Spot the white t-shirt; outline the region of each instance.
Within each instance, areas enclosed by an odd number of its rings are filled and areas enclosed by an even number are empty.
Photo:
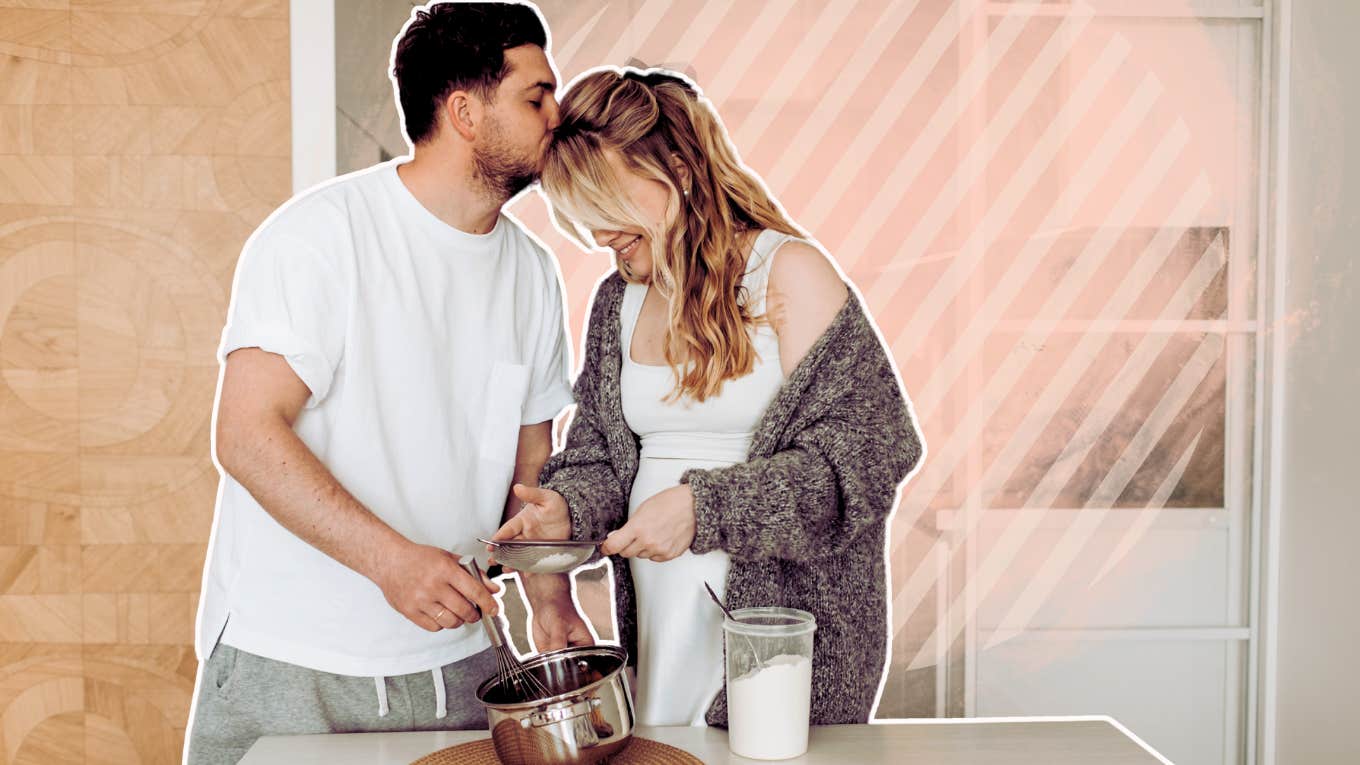
[[[474,235],[450,227],[425,209],[399,179],[396,160],[337,180],[288,203],[261,226],[244,248],[218,358],[242,347],[257,347],[283,356],[312,393],[295,423],[295,431],[345,488],[378,517],[412,541],[458,552],[475,552],[500,523],[512,475],[520,425],[550,421],[572,401],[561,279],[554,259],[520,224],[502,213],[490,234]],[[326,672],[358,676],[397,675],[429,670],[474,654],[489,645],[480,624],[431,634],[392,609],[376,584],[307,544],[277,523],[237,481],[222,477],[196,636],[198,656],[206,659],[218,638],[244,651]]]

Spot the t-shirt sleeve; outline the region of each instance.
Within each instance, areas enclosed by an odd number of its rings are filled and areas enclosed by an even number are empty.
[[[536,350],[532,365],[530,388],[523,410],[522,425],[530,425],[554,419],[563,409],[572,404],[574,400],[570,384],[570,346],[565,321],[563,289],[551,256],[540,251],[544,269],[542,310],[537,342],[533,344]]]
[[[219,362],[236,349],[254,347],[282,356],[312,393],[305,406],[311,409],[326,398],[343,354],[346,319],[346,288],[337,253],[326,244],[326,235],[318,230],[314,237],[295,225],[282,226],[279,220],[257,234],[246,247],[238,264],[232,302],[219,351]]]

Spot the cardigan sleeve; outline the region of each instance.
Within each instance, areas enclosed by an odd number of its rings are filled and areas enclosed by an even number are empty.
[[[606,434],[599,417],[598,396],[603,311],[593,310],[584,349],[583,365],[574,387],[576,408],[568,429],[564,448],[549,458],[540,473],[540,486],[559,492],[567,501],[573,539],[600,539],[626,521],[627,496],[613,466]]]
[[[923,446],[893,371],[878,344],[877,374],[863,374],[862,364],[855,384],[845,386],[835,400],[819,407],[820,415],[799,427],[783,448],[767,456],[719,469],[686,471],[681,481],[690,485],[694,500],[696,535],[690,549],[698,555],[718,548],[741,560],[778,559],[805,562],[842,553],[870,528],[885,521],[895,503],[897,488],[920,459]]]
[[[610,460],[607,443],[591,409],[580,403],[573,417],[564,448],[549,459],[540,473],[540,486],[560,493],[566,500],[571,521],[572,539],[601,539],[624,522],[626,498]]]

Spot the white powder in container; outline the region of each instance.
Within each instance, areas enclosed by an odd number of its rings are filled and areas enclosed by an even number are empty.
[[[538,562],[534,564],[533,569],[538,572],[545,573],[555,571],[571,565],[576,561],[578,556],[572,553],[562,552],[560,553],[551,553],[541,558]]]
[[[784,654],[764,661],[764,666],[727,683],[729,718],[729,747],[734,754],[751,759],[776,760],[796,757],[806,752],[809,728],[811,676],[811,660],[806,656]]]

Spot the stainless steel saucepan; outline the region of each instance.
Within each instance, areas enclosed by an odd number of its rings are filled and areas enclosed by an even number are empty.
[[[504,689],[495,676],[480,684],[476,697],[485,706],[497,756],[506,765],[592,765],[620,751],[630,742],[634,724],[633,700],[625,669],[627,653],[617,646],[570,647],[526,659],[523,666],[550,690],[542,699],[520,700],[511,689]]]

